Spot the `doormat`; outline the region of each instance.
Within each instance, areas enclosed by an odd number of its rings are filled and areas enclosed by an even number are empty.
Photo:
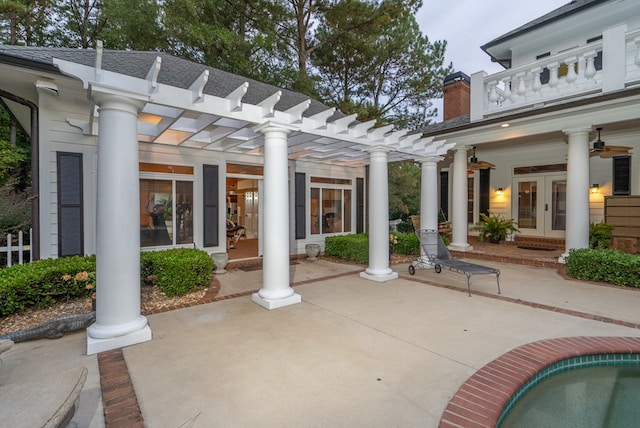
[[[252,265],[250,266],[245,266],[238,268],[241,270],[247,272],[262,270],[262,265]]]
[[[537,247],[533,246],[520,246],[520,245],[516,247],[518,248],[527,250],[544,251],[554,251],[554,248]]]
[[[262,270],[262,265],[249,265],[251,266],[247,266],[239,267],[240,270],[247,272]],[[299,264],[299,262],[293,261],[289,263],[291,264],[289,265],[295,265]]]

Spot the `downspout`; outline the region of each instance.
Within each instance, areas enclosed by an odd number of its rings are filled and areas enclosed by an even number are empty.
[[[31,187],[32,193],[32,203],[31,207],[32,221],[32,242],[30,242],[31,250],[31,261],[40,259],[40,221],[39,198],[39,117],[37,105],[30,101],[0,89],[0,97],[5,98],[12,101],[29,107],[31,112],[31,136],[30,140],[31,146],[31,165],[32,183]]]

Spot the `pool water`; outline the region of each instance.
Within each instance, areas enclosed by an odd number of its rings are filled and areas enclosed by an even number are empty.
[[[499,425],[502,428],[578,427],[583,428],[623,428],[640,426],[640,365],[597,366],[571,369],[548,377],[530,389],[512,406]]]

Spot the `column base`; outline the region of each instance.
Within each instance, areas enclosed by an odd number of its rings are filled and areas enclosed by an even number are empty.
[[[474,250],[473,249],[473,247],[467,243],[461,243],[463,244],[457,243],[451,243],[447,248],[452,251],[466,252]]]
[[[87,355],[91,355],[110,350],[124,347],[152,340],[152,332],[149,326],[147,325],[140,330],[125,335],[102,339],[93,338],[87,332]]]
[[[252,301],[257,304],[269,310],[275,309],[295,304],[301,303],[302,300],[300,295],[295,293],[287,297],[276,299],[268,299],[260,296],[259,293],[254,293],[252,296]]]
[[[361,278],[381,283],[396,279],[399,277],[397,272],[390,271],[390,273],[378,274],[373,274],[365,271],[360,273]]]

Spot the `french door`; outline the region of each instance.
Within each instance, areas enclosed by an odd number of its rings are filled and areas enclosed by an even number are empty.
[[[514,177],[513,183],[512,200],[514,217],[522,234],[535,236],[554,237],[564,238],[565,234],[566,222],[566,174],[527,175]]]

